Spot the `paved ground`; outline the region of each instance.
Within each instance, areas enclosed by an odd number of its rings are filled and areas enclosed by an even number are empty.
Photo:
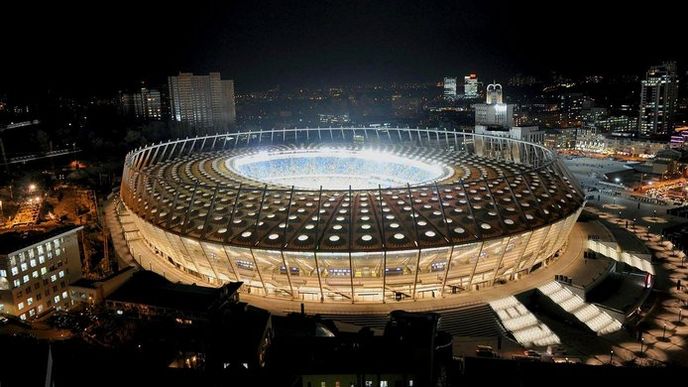
[[[599,363],[628,364],[632,363],[644,365],[667,364],[688,365],[688,327],[684,316],[688,311],[688,295],[685,286],[677,290],[676,281],[680,279],[684,285],[688,282],[688,268],[682,265],[682,257],[685,253],[674,249],[670,242],[661,240],[661,236],[652,233],[652,225],[656,227],[654,231],[670,223],[686,221],[667,217],[668,221],[660,225],[639,219],[635,224],[632,219],[617,216],[618,212],[609,209],[604,206],[594,206],[591,210],[603,215],[618,242],[625,248],[653,253],[659,260],[654,266],[656,274],[654,295],[655,301],[651,309],[645,313],[640,329],[642,340],[638,339],[637,333],[623,331],[601,338],[596,342],[586,341],[581,347],[587,350],[590,364]],[[576,345],[575,340],[581,340],[580,336],[571,340],[570,345]],[[632,209],[628,215],[635,216],[637,212]]]

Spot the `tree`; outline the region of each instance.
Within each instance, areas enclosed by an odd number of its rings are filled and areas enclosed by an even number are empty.
[[[50,139],[48,135],[45,131],[41,130],[38,130],[35,135],[36,137],[36,142],[38,145],[41,151],[49,151],[50,149]]]

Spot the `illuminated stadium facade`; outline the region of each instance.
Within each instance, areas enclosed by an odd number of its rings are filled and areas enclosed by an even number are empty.
[[[243,291],[270,298],[317,302],[374,303],[403,299],[423,300],[479,289],[519,277],[555,258],[564,246],[585,202],[580,189],[553,152],[539,145],[516,140],[435,129],[347,128],[309,128],[224,134],[171,141],[133,150],[126,158],[120,196],[148,247],[161,259],[213,287],[229,281],[243,281]]]

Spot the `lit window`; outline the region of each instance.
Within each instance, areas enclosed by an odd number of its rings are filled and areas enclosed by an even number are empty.
[[[37,263],[36,264],[36,259],[31,259],[30,261],[30,265],[31,267],[35,267]]]
[[[45,249],[48,251],[52,250],[52,246],[50,242],[49,242],[45,244]]]
[[[28,265],[25,263],[21,263],[21,271],[26,271],[28,269]]]
[[[53,274],[52,276],[51,274],[50,280],[51,278],[51,282],[55,282],[57,280],[57,276]]]
[[[24,275],[22,279],[23,281],[23,283],[27,283],[28,282],[30,278],[29,279],[29,275]]]
[[[59,239],[55,239],[53,242],[53,243],[55,247],[59,247],[60,245],[60,241]]]
[[[30,297],[27,299],[27,303],[29,306],[33,304],[33,299],[34,298]]]
[[[13,276],[18,274],[18,268],[15,266],[11,268],[11,272]]]
[[[44,254],[44,249],[42,245],[38,245],[40,246],[37,246],[37,250],[39,254]]]
[[[38,257],[39,263],[42,264],[45,262],[45,257],[42,255]]]
[[[39,276],[39,274],[37,270],[32,272],[32,277],[34,278],[38,278]]]
[[[9,260],[10,261],[10,265],[16,265],[16,256],[11,256]],[[21,256],[23,256],[23,253],[20,253]]]
[[[36,310],[32,309],[30,310],[29,311],[29,316],[31,317],[35,316],[35,311]]]
[[[65,299],[69,298],[68,297],[68,295],[67,291],[64,291],[62,294],[62,298]]]
[[[15,279],[14,282],[14,287],[18,287],[21,286],[21,281],[19,279]]]
[[[64,276],[64,272],[63,270],[59,272],[59,278],[63,278]]]
[[[57,294],[54,298],[54,302],[57,303],[59,303],[60,299],[60,296],[58,295]]]
[[[56,249],[55,252],[55,256],[59,256],[61,254],[61,250],[60,249]]]
[[[24,302],[20,302],[17,304],[17,308],[20,310],[24,308],[25,306]]]
[[[21,320],[26,320],[26,316],[25,314],[21,314],[20,317]]]
[[[35,250],[32,249],[28,250],[28,254],[29,258],[33,258],[34,256],[34,251]]]
[[[0,277],[7,277],[7,274],[5,270],[0,270]]]
[[[47,273],[47,269],[46,267],[42,267],[40,270],[41,275],[43,275]]]

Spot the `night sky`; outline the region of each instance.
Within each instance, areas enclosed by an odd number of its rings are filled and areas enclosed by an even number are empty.
[[[437,80],[446,74],[461,74],[476,70],[483,79],[499,79],[518,73],[540,75],[555,70],[568,74],[621,72],[641,75],[648,65],[667,59],[688,63],[688,52],[683,45],[685,16],[678,5],[663,5],[664,9],[650,9],[626,2],[610,5],[603,1],[557,1],[545,6],[533,2],[468,0],[464,1],[264,1],[255,0],[213,5],[193,0],[180,6],[169,3],[143,5],[127,1],[109,2],[111,9],[92,1],[90,8],[67,4],[29,5],[4,4],[0,17],[3,32],[0,56],[0,92],[30,92],[48,89],[71,94],[107,93],[135,85],[143,79],[157,85],[179,70],[198,72],[221,71],[224,78],[235,79],[239,92],[276,86],[320,86],[373,81],[414,81]]]

